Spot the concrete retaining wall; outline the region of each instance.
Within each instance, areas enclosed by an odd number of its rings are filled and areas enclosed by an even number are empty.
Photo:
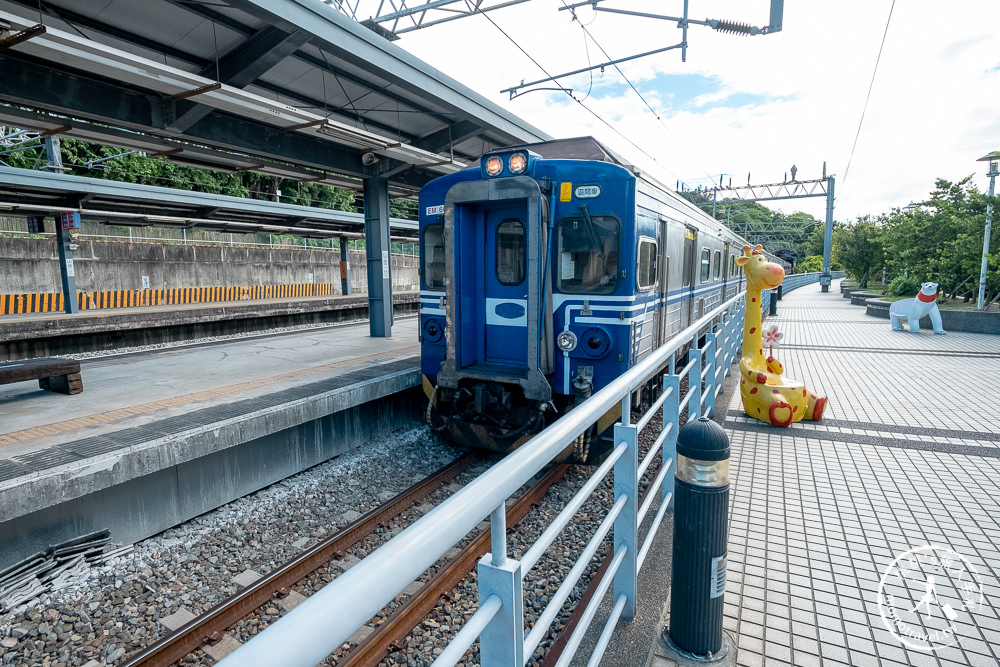
[[[80,240],[74,254],[77,289],[88,291],[131,290],[144,288],[143,276],[147,277],[150,289],[329,283],[335,284],[339,295],[340,276],[339,251],[284,247],[249,247],[115,242]],[[0,237],[0,291],[7,294],[61,292],[58,254],[55,238]],[[416,257],[392,256],[393,290],[410,291],[419,289],[418,261]],[[367,292],[366,256],[361,253],[351,253],[351,290],[358,294]]]
[[[209,424],[190,435],[150,442],[51,471],[21,485],[0,486],[0,570],[56,543],[97,530],[110,529],[115,543],[134,543],[365,444],[378,441],[393,431],[411,425],[421,417],[423,396],[419,388],[419,372],[416,368],[372,384],[352,386],[330,395],[241,420]],[[286,423],[283,428],[275,428],[274,423]]]

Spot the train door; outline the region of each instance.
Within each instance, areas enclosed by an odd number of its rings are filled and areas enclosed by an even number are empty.
[[[546,251],[543,230],[548,222],[545,204],[537,183],[529,177],[512,177],[489,181],[469,181],[452,185],[445,197],[444,228],[446,263],[446,353],[438,377],[438,386],[456,390],[462,380],[521,385],[528,400],[550,401],[552,392],[545,374],[551,373],[554,338],[545,334],[551,331],[551,308],[543,305],[551,302],[547,286],[543,284],[541,259]]]
[[[484,303],[483,333],[484,349],[483,361],[488,364],[508,365],[522,368],[526,365],[528,333],[527,326],[527,232],[525,206],[488,208],[485,212],[485,246],[481,263],[482,271]]]
[[[696,232],[694,228],[686,227],[684,231],[684,241],[682,253],[683,260],[682,275],[682,283],[681,323],[680,327],[682,330],[693,322],[693,317],[695,282],[695,272]]]
[[[724,302],[731,297],[731,289],[732,281],[729,277],[729,265],[730,247],[728,243],[724,243],[723,247],[721,269],[721,277],[723,282],[722,291],[722,301]]]
[[[665,343],[668,337],[668,307],[669,285],[669,255],[667,251],[668,229],[668,221],[662,217],[659,222],[658,233],[658,248],[659,260],[658,265],[659,303],[656,342],[656,348]]]

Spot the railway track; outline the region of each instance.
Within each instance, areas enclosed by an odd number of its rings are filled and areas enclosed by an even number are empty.
[[[447,484],[480,460],[478,455],[466,454],[357,520],[325,541],[314,546],[182,627],[133,656],[119,667],[167,667],[178,663],[195,650],[220,641],[225,630],[270,602],[285,595],[300,581],[370,535],[377,529],[443,485]],[[373,667],[381,662],[427,615],[441,599],[475,569],[477,562],[490,549],[490,532],[485,530],[469,540],[459,553],[449,560],[412,596],[397,606],[371,634],[339,657],[338,667]],[[570,466],[564,464],[553,466],[507,508],[507,526],[516,526],[545,495],[549,488],[560,481]]]
[[[423,499],[441,486],[449,482],[481,459],[477,454],[466,454],[369,512],[329,538],[282,565],[205,613],[133,656],[119,667],[164,667],[175,664],[200,647],[219,641],[225,630],[273,599],[287,594],[295,584],[374,532],[378,528]]]

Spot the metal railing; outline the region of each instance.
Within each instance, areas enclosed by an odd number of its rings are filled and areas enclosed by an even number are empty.
[[[724,378],[740,351],[745,295],[740,294],[701,318],[605,387],[343,574],[225,659],[221,665],[310,667],[322,661],[489,515],[493,550],[478,563],[479,608],[436,659],[432,667],[450,667],[460,661],[476,639],[480,639],[480,663],[485,667],[522,667],[538,646],[612,527],[613,558],[556,665],[569,665],[607,590],[613,590],[615,603],[589,664],[598,665],[619,620],[634,617],[637,577],[673,495],[672,475],[681,412],[686,409],[689,418],[712,413]],[[504,514],[505,502],[605,413],[620,405],[624,420],[614,427],[614,447],[609,456],[519,561],[508,557]],[[613,472],[614,503],[576,562],[525,637],[522,590],[525,577],[608,474]],[[630,410],[634,393],[662,376],[662,392],[650,408],[633,425]],[[649,453],[639,462],[639,435],[660,411],[662,426]],[[658,455],[662,462],[645,501],[640,507],[638,487]],[[676,371],[677,355],[688,348],[684,367]],[[640,530],[658,500],[655,516],[646,529]],[[681,385],[686,377],[690,388],[681,396]]]

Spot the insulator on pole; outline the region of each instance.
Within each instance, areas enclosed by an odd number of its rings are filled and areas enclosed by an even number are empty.
[[[751,34],[753,28],[749,25],[728,21],[718,20],[712,27],[720,32],[742,34]]]

